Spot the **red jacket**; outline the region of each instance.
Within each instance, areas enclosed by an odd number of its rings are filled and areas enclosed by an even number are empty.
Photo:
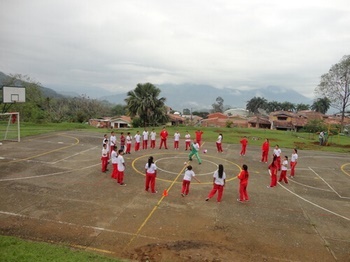
[[[248,171],[244,170],[242,170],[238,176],[238,179],[240,179],[240,184],[243,185],[247,185],[248,183],[249,174]]]
[[[160,137],[163,139],[167,139],[168,135],[168,132],[166,130],[162,130],[160,133]]]
[[[262,147],[262,151],[269,151],[269,141],[268,143],[267,141],[263,143]]]
[[[248,144],[248,140],[245,138],[244,138],[240,140],[240,143],[244,146]]]

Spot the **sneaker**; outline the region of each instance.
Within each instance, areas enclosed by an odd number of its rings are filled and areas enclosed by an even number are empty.
[[[181,196],[184,197],[185,196],[184,193],[181,193]]]
[[[209,201],[209,198],[206,198],[205,201]]]
[[[120,183],[120,186],[126,186],[126,184],[124,183]]]
[[[156,192],[151,192],[154,194],[158,193],[158,191],[154,191]]]
[[[244,200],[237,199],[238,202],[242,203],[243,201]]]

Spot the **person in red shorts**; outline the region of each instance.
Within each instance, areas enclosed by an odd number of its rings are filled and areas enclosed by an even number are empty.
[[[262,145],[262,149],[261,147],[262,153],[261,163],[262,162],[268,163],[266,162],[268,162],[269,146],[269,139],[266,138],[264,143]]]
[[[247,188],[249,176],[248,168],[249,167],[245,164],[242,165],[242,169],[241,171],[237,177],[240,181],[239,194],[239,199],[237,199],[238,202],[249,201],[248,193],[247,192]]]
[[[245,136],[240,140],[241,146],[241,150],[240,154],[241,156],[245,156],[246,152],[246,148],[247,148],[248,141],[246,136]]]
[[[270,184],[271,185],[266,187],[270,188],[275,187],[277,184],[277,173],[278,167],[277,156],[275,155],[274,154],[272,162],[268,167],[271,180]]]

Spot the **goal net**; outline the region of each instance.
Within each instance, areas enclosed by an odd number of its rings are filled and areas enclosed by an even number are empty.
[[[19,113],[17,112],[13,112],[9,113],[0,113],[0,141],[9,141],[20,142],[20,124]]]

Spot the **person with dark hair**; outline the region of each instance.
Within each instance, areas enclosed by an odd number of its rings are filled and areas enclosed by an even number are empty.
[[[274,154],[276,157],[277,170],[280,171],[281,169],[281,154],[282,152],[278,144],[276,144],[274,150],[273,149]]]
[[[193,141],[191,144],[191,150],[189,154],[189,161],[192,161],[192,157],[195,156],[197,159],[199,164],[203,163],[202,162],[202,161],[199,155],[199,151],[200,147],[198,143],[198,141],[194,140]]]
[[[240,141],[241,145],[241,149],[240,154],[241,156],[245,156],[246,152],[247,144],[248,144],[248,140],[246,136],[244,136]]]
[[[241,171],[237,177],[240,181],[239,194],[239,199],[237,199],[238,202],[249,201],[248,193],[247,192],[247,188],[249,176],[248,168],[249,167],[245,164],[242,165],[242,169]]]
[[[195,132],[195,136],[196,140],[199,145],[200,147],[202,143],[202,139],[203,131],[199,129],[196,131]]]
[[[154,160],[153,156],[148,157],[148,161],[145,166],[146,180],[145,185],[145,189],[148,193],[150,187],[152,193],[157,193],[157,191],[155,189],[155,183],[157,172],[157,167],[155,163],[154,164]]]
[[[262,153],[261,163],[262,162],[268,163],[266,162],[268,162],[269,146],[269,139],[265,138],[265,142],[262,145],[262,149],[261,147]]]
[[[111,178],[116,179],[118,179],[118,162],[117,158],[118,158],[117,148],[115,146],[111,152],[111,161],[113,169],[112,171]]]
[[[101,159],[102,168],[102,172],[105,173],[107,171],[108,161],[108,154],[107,145],[105,142],[103,145]]]
[[[117,163],[118,175],[117,180],[121,187],[122,186],[126,186],[125,182],[124,184],[124,180],[125,162],[123,156],[124,152],[121,148],[118,152]]]
[[[220,165],[219,163],[218,168],[214,173],[213,176],[213,187],[208,196],[205,200],[207,201],[211,198],[218,192],[217,201],[217,202],[221,202],[222,197],[226,180],[226,175],[224,171],[224,167],[221,163]]]
[[[120,139],[120,150],[121,148],[124,152],[125,150],[125,140],[126,140],[123,132],[121,132]]]
[[[167,147],[167,141],[168,133],[165,127],[166,126],[164,126],[161,131],[160,134],[160,140],[161,138],[159,149],[161,149],[164,143],[164,145],[165,149],[169,149]]]
[[[293,178],[294,178],[295,172],[295,166],[297,165],[297,161],[298,157],[297,150],[298,149],[294,148],[291,158],[290,165],[290,177]]]
[[[222,145],[223,136],[222,133],[220,133],[217,139],[216,144],[217,148],[217,152],[221,153],[223,152]]]
[[[285,156],[283,161],[282,162],[281,170],[280,175],[278,182],[281,182],[283,180],[287,185],[288,181],[287,177],[288,161],[288,156]]]
[[[268,167],[271,180],[270,184],[271,185],[266,187],[270,188],[275,187],[277,184],[277,175],[278,165],[277,156],[275,155],[273,155],[273,159],[271,163]]]
[[[126,149],[125,153],[127,154],[131,154],[132,138],[131,134],[129,133],[131,132],[128,132],[126,138]]]
[[[189,194],[190,184],[193,177],[199,184],[200,182],[195,176],[195,174],[193,170],[191,165],[188,165],[185,171],[183,180],[182,185],[182,189],[181,193],[182,197]]]

